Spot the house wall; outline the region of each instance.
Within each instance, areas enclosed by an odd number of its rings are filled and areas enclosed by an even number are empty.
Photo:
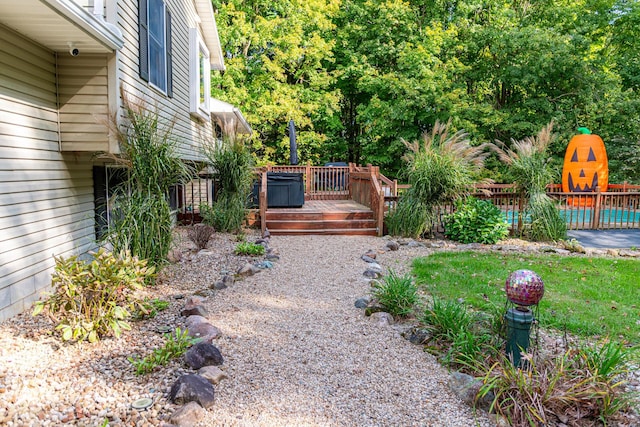
[[[25,310],[39,297],[42,290],[50,286],[50,276],[54,262],[53,256],[66,256],[83,253],[92,247],[94,238],[93,189],[90,155],[59,152],[56,88],[56,57],[54,53],[35,44],[0,25],[0,321]]]
[[[90,152],[109,151],[109,130],[108,125],[109,117],[108,66],[108,56],[99,54],[74,56],[66,53],[58,53],[58,79],[61,143],[62,151],[85,151]]]
[[[138,2],[134,1],[118,2],[118,24],[122,31],[125,41],[125,46],[118,54],[118,78],[127,93],[134,99],[142,100],[150,106],[157,108],[164,123],[173,123],[173,135],[179,142],[178,150],[181,157],[190,160],[202,160],[201,149],[203,141],[211,141],[214,135],[211,122],[201,121],[192,117],[189,113],[189,28],[196,28],[196,11],[192,0],[167,0],[166,3],[172,15],[173,91],[173,98],[169,98],[144,81],[140,79],[138,51],[139,47],[138,28]]]

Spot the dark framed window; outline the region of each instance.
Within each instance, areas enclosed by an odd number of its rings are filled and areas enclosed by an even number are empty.
[[[139,0],[139,39],[140,43],[139,54],[139,69],[140,77],[171,97],[173,95],[172,72],[171,14],[164,0]]]

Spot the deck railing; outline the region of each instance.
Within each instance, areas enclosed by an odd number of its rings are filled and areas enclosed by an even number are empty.
[[[287,165],[267,166],[260,169],[261,171],[281,173],[298,173],[302,174],[305,191],[305,200],[345,200],[349,198],[349,166],[314,166],[308,165]]]
[[[376,227],[378,231],[378,235],[382,235],[384,223],[384,207],[385,193],[380,183],[380,173],[378,167],[370,166],[364,168],[360,167],[352,166],[349,177],[350,198],[355,201],[363,205],[368,207],[373,211],[373,215],[376,222]]]
[[[562,192],[561,184],[553,184],[547,187],[547,194],[556,201],[561,214],[566,221],[568,229],[607,229],[640,228],[640,185],[622,184],[610,184],[607,192],[581,193]],[[485,186],[477,186],[478,191],[473,194],[477,198],[489,200],[501,209],[510,225],[512,232],[517,232],[522,230],[524,223],[524,214],[525,200],[514,184],[494,184]],[[445,205],[438,208],[437,214],[439,219],[434,231],[443,232],[444,228],[442,222],[443,217],[455,210],[452,205]],[[388,210],[394,209],[399,198],[389,196],[384,199]]]

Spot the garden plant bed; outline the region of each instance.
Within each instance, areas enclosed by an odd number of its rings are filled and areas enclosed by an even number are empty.
[[[215,233],[206,250],[198,252],[186,238],[177,239],[179,248],[172,256],[178,261],[166,267],[155,286],[145,289],[149,297],[167,300],[171,305],[152,319],[132,322],[132,330],[124,333],[120,339],[107,338],[97,343],[65,344],[49,333],[51,325],[43,316],[33,318],[28,311],[0,325],[0,399],[9,405],[0,409],[0,425],[104,425],[163,425],[178,407],[167,400],[167,391],[180,375],[192,372],[181,360],[175,360],[147,375],[137,376],[128,356],[144,356],[163,345],[166,328],[185,327],[185,318],[179,315],[185,299],[196,293],[203,296],[211,323],[220,329],[223,336],[213,342],[226,358],[222,368],[229,377],[216,386],[215,405],[206,412],[199,425],[435,425],[440,426],[495,425],[494,419],[463,404],[447,387],[448,373],[435,358],[401,337],[397,329],[380,325],[352,306],[355,300],[370,293],[370,284],[362,275],[367,265],[359,257],[370,249],[378,253],[377,260],[385,271],[409,272],[413,258],[460,247],[446,242],[432,241],[401,245],[398,251],[383,250],[388,240],[366,236],[272,236],[270,246],[280,257],[271,267],[217,291],[210,288],[227,273],[233,273],[253,258],[234,255],[236,236]],[[523,245],[538,249],[540,245],[512,240],[491,249],[521,252]],[[140,411],[130,407],[134,401],[147,397],[153,400],[152,407]],[[246,240],[253,241],[259,236],[249,234]]]

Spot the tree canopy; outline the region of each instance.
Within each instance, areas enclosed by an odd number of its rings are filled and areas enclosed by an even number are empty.
[[[555,0],[502,2],[495,0],[386,0],[252,0],[214,1],[227,71],[214,75],[213,96],[240,106],[254,130],[253,149],[260,162],[288,163],[288,120],[296,121],[300,160],[319,164],[332,160],[377,164],[389,176],[398,176],[406,149],[401,140],[417,140],[438,121],[452,120],[453,128],[466,130],[475,146],[485,142],[518,140],[533,135],[553,119],[559,137],[550,150],[559,163],[569,140],[582,125],[603,137],[609,153],[611,181],[640,181],[640,54],[640,6],[634,0]],[[495,161],[493,176],[502,179]]]

